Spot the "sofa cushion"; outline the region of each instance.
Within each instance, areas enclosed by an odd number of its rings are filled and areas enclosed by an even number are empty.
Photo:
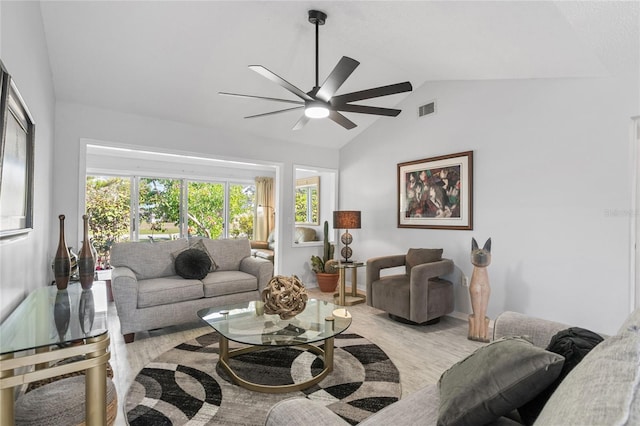
[[[606,339],[595,347],[573,370],[561,383],[551,397],[536,420],[536,425],[557,425],[558,423],[576,425],[623,425],[634,424],[628,421],[637,414],[637,407],[640,403],[639,399],[640,375],[640,328],[630,323],[628,328],[624,329],[617,335]]]
[[[211,266],[211,261],[208,255],[204,251],[192,248],[183,251],[175,258],[175,269],[177,274],[183,278],[188,279],[197,279],[199,280],[203,278],[209,273]]]
[[[188,247],[188,242],[185,238],[176,240],[151,243],[145,242],[133,242],[115,243],[111,250],[110,261],[112,266],[117,267],[124,266],[132,270],[138,280],[150,279],[175,275],[174,259],[172,253]]]
[[[410,248],[407,253],[405,262],[406,268],[406,274],[410,276],[412,267],[421,264],[425,263],[429,263],[442,260],[443,249]]]
[[[317,237],[316,229],[305,227],[296,227],[294,235],[294,243],[308,242],[312,241],[316,241]]]
[[[139,288],[138,293],[138,308],[142,308],[160,305],[171,304],[184,301],[199,299],[204,297],[203,283],[198,280],[188,280],[176,275],[172,276],[138,281]]]
[[[251,252],[250,241],[247,239],[202,239],[204,245],[215,260],[218,266],[218,271],[238,271],[240,268],[240,264],[243,259],[251,256]]]
[[[239,271],[218,271],[213,273],[209,273],[202,281],[204,285],[204,297],[212,297],[258,290],[258,281],[256,277],[247,273]]]
[[[555,334],[552,338],[550,343],[546,349],[557,354],[562,355],[565,359],[561,372],[557,379],[533,399],[518,409],[521,418],[524,424],[531,426],[555,390],[569,373],[575,368],[589,352],[603,340],[601,336],[589,330],[577,327],[571,327]]]
[[[563,357],[535,346],[523,338],[512,337],[498,340],[478,349],[472,354],[443,373],[439,381],[440,395],[440,403],[438,425],[476,425],[489,423],[509,413],[533,398],[559,376],[564,361]]]

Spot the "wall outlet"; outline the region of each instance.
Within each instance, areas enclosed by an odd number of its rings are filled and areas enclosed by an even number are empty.
[[[462,286],[464,287],[468,287],[468,279],[466,275],[462,274]]]

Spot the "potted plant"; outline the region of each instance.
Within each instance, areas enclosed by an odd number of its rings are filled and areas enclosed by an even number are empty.
[[[311,256],[311,266],[316,275],[319,288],[323,292],[334,292],[338,283],[339,275],[337,267],[338,261],[334,260],[333,258],[335,246],[329,243],[328,236],[328,221],[324,221],[324,234],[323,257],[321,258],[315,255]]]

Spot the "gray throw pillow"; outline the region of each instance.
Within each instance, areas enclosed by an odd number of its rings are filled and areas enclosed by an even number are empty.
[[[209,272],[213,272],[217,270],[218,266],[213,258],[213,257],[209,251],[206,247],[203,240],[199,239],[190,247],[195,249],[200,250],[207,254],[211,262],[211,266]]]
[[[411,274],[411,269],[415,266],[421,264],[434,262],[442,260],[443,249],[412,248],[410,248],[407,253],[405,260],[406,269],[406,273],[409,277]]]
[[[468,425],[473,426],[482,425],[495,420],[519,407],[533,398],[557,378],[561,371],[564,360],[562,356],[535,346],[520,336],[500,339],[482,347],[444,372],[439,381],[440,401],[438,426]]]

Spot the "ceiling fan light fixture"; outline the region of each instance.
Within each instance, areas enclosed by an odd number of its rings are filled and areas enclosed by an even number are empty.
[[[309,118],[324,118],[328,117],[330,112],[328,107],[324,103],[317,101],[308,102],[305,108],[305,115]]]
[[[309,22],[315,26],[315,85],[311,91],[306,92],[295,86],[273,72],[261,65],[250,65],[249,68],[274,83],[296,96],[300,100],[296,100],[222,92],[218,92],[222,95],[259,99],[294,104],[298,106],[259,114],[250,115],[244,118],[264,117],[304,108],[304,114],[298,120],[292,129],[298,130],[305,126],[311,119],[317,119],[328,118],[348,131],[358,126],[343,114],[343,112],[367,114],[395,117],[402,112],[398,109],[384,108],[365,105],[351,104],[354,102],[411,91],[412,87],[409,81],[339,95],[335,94],[343,84],[360,64],[357,60],[346,56],[341,58],[322,84],[319,83],[319,26],[324,25],[327,17],[326,13],[316,10],[309,10]]]

